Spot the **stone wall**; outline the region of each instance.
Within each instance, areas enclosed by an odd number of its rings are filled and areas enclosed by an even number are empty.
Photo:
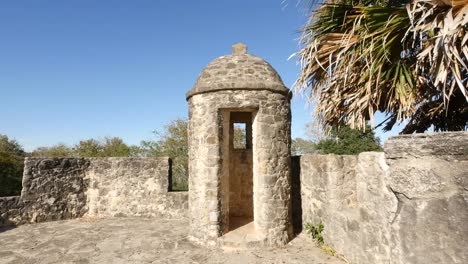
[[[151,216],[160,215],[176,217],[185,216],[188,205],[188,194],[184,192],[168,192],[169,158],[26,158],[25,163],[22,194],[17,197],[0,197],[0,225],[21,224],[75,218],[85,216],[95,217],[118,216]]]
[[[23,206],[19,196],[13,196],[11,197],[0,197],[0,227],[4,226],[15,225],[15,224],[20,222],[22,219],[21,214],[22,216],[22,210]]]
[[[21,224],[74,218],[83,216],[87,210],[87,201],[86,192],[88,184],[85,173],[89,166],[89,161],[85,159],[73,158],[55,158],[51,159],[35,158],[26,158],[24,163],[23,186],[21,196],[0,198],[0,225]]]
[[[90,166],[87,172],[87,177],[90,181],[90,185],[87,192],[88,200],[88,211],[87,216],[97,217],[120,216],[183,216],[188,207],[188,196],[187,192],[168,192],[169,186],[169,182],[168,177],[170,168],[168,158],[94,158],[90,159]]]
[[[86,192],[89,182],[85,174],[90,164],[89,160],[77,158],[56,158],[52,159],[32,158],[26,158],[25,162],[23,178],[23,187],[21,195],[21,201],[23,202],[25,209],[23,213],[23,218],[29,222],[39,222],[75,218],[83,216],[87,210],[87,201]]]
[[[255,204],[262,207],[259,216],[263,224],[278,225],[270,234],[270,245],[277,244],[289,231],[290,220],[287,207],[292,199],[292,219],[298,232],[303,223],[323,223],[325,242],[342,254],[352,263],[390,263],[394,264],[451,263],[468,263],[468,137],[468,132],[424,134],[394,137],[385,143],[385,153],[373,152],[362,153],[357,156],[321,155],[307,155],[294,159],[292,181],[287,183],[287,165],[278,168],[267,162],[253,166],[257,173],[276,171],[275,178],[270,179],[265,175],[255,179],[260,198],[269,193],[274,199],[265,204]],[[83,216],[96,217],[127,216],[163,216],[180,217],[186,214],[188,201],[187,192],[168,192],[169,159],[165,158],[27,158],[25,162],[22,195],[0,198],[0,226],[74,218]],[[217,190],[220,179],[221,165],[216,161],[197,158],[191,161],[191,170],[209,176],[198,181],[191,180],[192,196],[192,214],[197,213],[201,218],[190,220],[204,225],[206,233],[198,235],[211,236],[209,223],[218,223],[220,195]],[[211,148],[209,143],[220,139],[207,137],[201,134],[191,134],[192,145],[190,151],[206,151],[212,160],[220,150],[219,146]],[[281,155],[286,150],[288,142],[279,142],[273,147],[278,157],[271,161],[278,166],[284,161]],[[268,115],[257,115],[252,129],[261,129],[262,122],[272,123]],[[256,148],[266,148],[267,144],[260,138],[253,137],[254,160],[261,158],[254,153]],[[218,129],[217,124],[218,113],[213,113],[214,129]],[[266,189],[269,180],[275,183],[274,188]],[[287,190],[289,183],[292,187],[291,199]],[[196,116],[202,108],[193,108]],[[269,133],[281,133],[279,128]],[[231,95],[227,92],[221,96]]]
[[[393,138],[385,143],[385,155],[389,168],[386,182],[398,200],[396,212],[392,219],[392,257],[396,263],[468,263],[468,133],[463,131],[458,133],[440,133],[431,135],[403,136]]]
[[[302,213],[302,223],[323,223],[325,227],[324,236],[325,242],[341,253],[352,263],[422,263],[468,263],[468,203],[468,132],[454,133],[427,134],[395,137],[388,140],[385,145],[385,153],[369,152],[354,156],[320,155],[307,155],[300,158],[300,183],[301,197],[295,200],[294,207],[298,207],[297,203],[301,202],[301,209],[292,211]]]
[[[252,150],[237,149],[235,150],[231,150],[230,155],[230,167],[229,188],[230,195],[229,200],[230,210],[229,215],[235,217],[253,217],[253,187],[252,154]]]
[[[326,242],[353,263],[389,263],[390,239],[388,229],[392,214],[396,209],[397,201],[383,181],[387,166],[384,159],[384,153],[362,153],[358,156],[318,155],[306,155],[301,157],[302,222],[316,224],[321,222],[325,225],[324,237]]]

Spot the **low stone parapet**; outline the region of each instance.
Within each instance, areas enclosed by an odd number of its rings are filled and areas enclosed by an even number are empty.
[[[87,198],[88,210],[86,216],[95,217],[126,216],[143,216],[147,217],[158,216],[179,217],[184,216],[188,207],[188,196],[187,192],[169,192],[169,176],[170,167],[169,158],[89,158],[90,165],[86,173],[86,177],[90,183],[86,193]]]
[[[25,163],[21,196],[0,198],[0,226],[68,219],[83,217],[141,216],[185,217],[188,209],[188,192],[169,192],[169,177],[170,165],[169,158],[26,158]]]
[[[300,157],[300,186],[301,196],[298,200],[301,204],[296,211],[302,214],[302,222],[313,224],[323,223],[325,227],[324,234],[325,242],[344,255],[351,263],[393,263],[397,264],[442,263],[468,263],[468,189],[468,132],[463,132],[407,135],[390,138],[385,144],[384,153],[372,152],[361,153],[357,156],[323,155],[308,155]]]

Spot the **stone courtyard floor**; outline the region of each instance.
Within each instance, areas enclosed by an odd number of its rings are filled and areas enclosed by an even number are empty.
[[[79,219],[20,226],[12,229],[0,229],[0,263],[40,264],[46,263],[162,263],[281,263],[340,264],[345,263],[337,258],[327,255],[321,250],[315,246],[312,240],[304,234],[300,235],[283,248],[273,249],[224,250],[219,248],[207,248],[190,243],[186,238],[188,230],[188,220],[171,220],[155,218],[128,218],[88,219]]]

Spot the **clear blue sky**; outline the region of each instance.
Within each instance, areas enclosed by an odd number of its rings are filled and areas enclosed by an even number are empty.
[[[16,139],[29,151],[39,146],[49,146],[58,143],[75,144],[81,139],[120,136],[129,144],[138,144],[141,140],[153,138],[151,131],[162,128],[166,123],[178,117],[187,118],[188,109],[184,94],[193,86],[198,75],[207,63],[217,57],[230,53],[231,45],[241,41],[249,46],[249,53],[262,57],[273,65],[282,77],[285,84],[290,88],[299,72],[295,59],[287,61],[288,57],[298,49],[299,28],[307,21],[303,7],[296,5],[297,0],[245,0],[239,1],[215,0],[211,1],[103,0],[25,0],[21,1],[1,1],[0,6],[0,133]],[[307,108],[305,99],[297,96],[293,101],[293,137],[305,137],[305,124],[311,120],[311,108]],[[396,133],[379,134],[384,139]]]

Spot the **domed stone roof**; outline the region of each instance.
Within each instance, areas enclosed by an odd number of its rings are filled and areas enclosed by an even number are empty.
[[[204,69],[199,76],[193,88],[186,94],[187,100],[192,96],[196,94],[205,93],[223,90],[268,90],[282,94],[289,95],[290,91],[284,84],[277,72],[269,63],[262,59],[253,55],[247,54],[247,47],[241,43],[232,46],[233,54],[220,57],[210,62]]]

